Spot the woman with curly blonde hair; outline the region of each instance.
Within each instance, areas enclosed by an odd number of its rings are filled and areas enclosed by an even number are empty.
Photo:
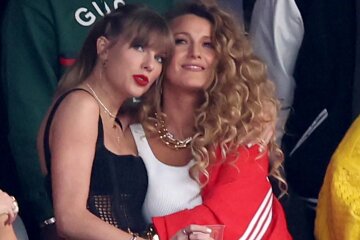
[[[274,97],[274,86],[267,78],[266,67],[253,53],[249,43],[242,30],[228,13],[222,10],[213,2],[192,1],[178,6],[167,16],[175,41],[174,53],[162,79],[149,91],[143,103],[140,120],[142,124],[133,124],[131,128],[138,150],[144,161],[148,172],[149,186],[143,209],[147,221],[153,221],[161,239],[167,239],[174,234],[180,239],[192,238],[197,235],[191,224],[221,224],[226,225],[224,239],[292,239],[288,233],[282,208],[272,192],[268,177],[271,176],[278,180],[284,194],[286,190],[286,183],[281,174],[282,153],[275,141],[274,133],[278,104]]]

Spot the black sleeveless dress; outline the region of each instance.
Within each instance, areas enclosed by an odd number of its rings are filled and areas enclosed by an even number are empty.
[[[89,194],[87,202],[87,207],[89,211],[103,220],[125,231],[131,230],[133,232],[143,234],[147,227],[141,211],[147,189],[148,180],[145,166],[141,157],[129,155],[117,155],[109,151],[104,144],[104,137],[102,118],[99,115],[98,128],[98,135],[96,144],[96,148],[91,175]],[[44,134],[44,149],[46,162],[49,173],[46,179],[47,188],[51,195],[51,154],[49,146],[49,133],[52,120],[57,109],[64,98],[70,93],[74,91],[83,91],[87,92],[92,96],[89,92],[83,89],[77,88],[69,91],[60,97],[55,103],[49,115]]]

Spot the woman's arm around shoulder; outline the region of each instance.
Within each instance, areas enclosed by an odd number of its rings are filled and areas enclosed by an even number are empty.
[[[214,166],[210,173],[210,181],[203,191],[203,204],[192,209],[182,211],[166,216],[153,218],[155,226],[159,233],[161,239],[166,239],[181,229],[190,224],[198,224],[202,225],[211,224],[221,224],[225,225],[224,239],[246,239],[257,236],[261,239],[291,239],[287,229],[285,218],[281,207],[277,200],[273,195],[271,186],[267,178],[268,172],[267,166],[269,161],[267,152],[260,153],[258,144],[248,149],[243,146],[239,147],[236,162],[228,161]]]

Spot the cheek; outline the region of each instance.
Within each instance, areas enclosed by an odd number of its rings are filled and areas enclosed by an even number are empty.
[[[168,67],[173,69],[177,69],[181,62],[186,61],[186,57],[187,53],[186,49],[178,47],[179,48],[176,48],[173,54],[170,62]]]
[[[120,71],[121,71],[122,67],[120,63],[116,61],[111,61],[111,64],[109,61],[108,71],[110,74],[115,75]]]
[[[216,57],[214,52],[209,52],[206,57],[206,60],[209,66],[214,67],[216,61]]]
[[[215,71],[216,71],[217,64],[217,60],[216,60],[215,56],[210,56],[207,58],[208,72],[213,73]]]
[[[174,74],[176,67],[175,61],[176,60],[172,59],[169,64],[166,68],[165,71],[166,77],[171,76],[173,74]]]
[[[123,69],[125,67],[123,66],[124,62],[115,54],[114,54],[110,56],[109,55],[108,62],[108,67],[111,67],[112,72],[117,71],[119,71],[119,69]]]
[[[156,79],[158,79],[161,73],[163,68],[162,65],[159,65],[159,67],[155,67],[157,68],[153,71],[151,79],[150,80],[152,84]]]
[[[115,83],[115,82],[118,83],[122,82],[122,78],[121,78],[124,74],[124,69],[121,63],[116,61],[112,61],[111,64],[109,61],[109,63],[105,72],[105,73],[110,80],[111,78],[111,81]]]

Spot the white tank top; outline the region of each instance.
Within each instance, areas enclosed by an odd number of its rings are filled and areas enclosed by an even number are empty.
[[[202,204],[202,199],[200,193],[201,189],[198,183],[189,176],[189,169],[195,164],[194,160],[191,160],[186,166],[171,166],[163,163],[155,157],[145,136],[144,130],[141,124],[132,124],[130,128],[136,143],[139,155],[143,160],[147,169],[148,179],[148,187],[147,192],[143,206],[143,213],[145,218],[148,223],[152,222],[151,217],[167,215],[181,210],[190,209],[198,205]]]

